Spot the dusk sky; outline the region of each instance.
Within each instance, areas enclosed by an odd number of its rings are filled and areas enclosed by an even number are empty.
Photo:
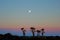
[[[60,0],[0,0],[0,34],[9,33],[7,32],[17,35],[22,35],[22,32],[20,32],[20,28],[23,27],[28,31],[30,30],[30,27],[36,27],[34,28],[39,29],[44,28],[45,30],[45,35],[58,35],[59,37],[60,33]],[[32,33],[27,32],[27,36],[28,35]],[[30,11],[32,12],[29,12]]]

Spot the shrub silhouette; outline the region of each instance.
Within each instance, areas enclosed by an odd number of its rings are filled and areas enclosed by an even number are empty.
[[[25,34],[26,30],[23,28],[21,28],[22,32],[23,32],[23,36],[25,36]]]
[[[33,35],[34,37],[35,35],[35,29],[36,28],[32,27],[30,28]]]
[[[40,36],[41,31],[40,30],[36,30],[37,34],[37,36]]]
[[[41,31],[42,36],[44,36],[45,30],[44,32],[44,28],[42,28]]]

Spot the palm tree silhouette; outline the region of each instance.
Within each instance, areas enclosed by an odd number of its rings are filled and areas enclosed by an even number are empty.
[[[44,29],[44,28],[41,29],[42,35],[43,36],[44,36],[44,32],[45,34]]]
[[[23,32],[23,36],[25,36],[25,34],[26,30],[23,28],[21,28],[22,32]]]
[[[37,36],[40,36],[40,32],[42,31],[38,30],[35,32],[37,32]]]
[[[29,28],[31,29],[33,36],[35,36],[35,28],[33,27]]]

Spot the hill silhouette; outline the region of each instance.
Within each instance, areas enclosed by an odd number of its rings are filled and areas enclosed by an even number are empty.
[[[60,40],[60,36],[19,36],[13,35],[9,33],[5,33],[7,34],[0,34],[0,40]]]

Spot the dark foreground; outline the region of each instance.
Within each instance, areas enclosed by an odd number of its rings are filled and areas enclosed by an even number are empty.
[[[18,36],[9,34],[8,32],[7,34],[3,34],[5,35],[0,34],[0,40],[60,40],[60,37],[58,36],[43,36],[45,37],[39,36],[40,37],[36,36],[35,37],[29,36],[31,37],[25,36],[27,37],[21,36],[20,37]]]

